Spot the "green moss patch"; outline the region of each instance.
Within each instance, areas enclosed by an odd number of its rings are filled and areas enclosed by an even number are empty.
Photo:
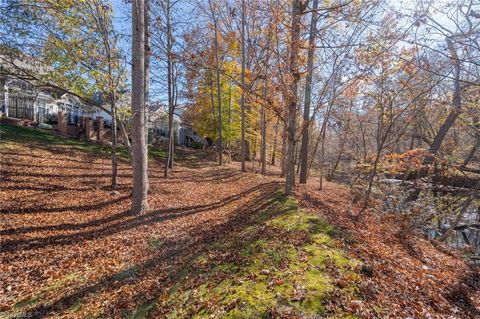
[[[25,311],[30,308],[36,306],[40,304],[47,305],[57,296],[61,290],[68,286],[68,284],[74,281],[81,279],[79,273],[73,272],[54,281],[50,284],[38,290],[33,297],[21,300],[16,303],[11,311],[5,312],[0,312],[0,318],[23,318]],[[74,312],[78,311],[81,307],[81,302],[79,299],[75,304],[68,312]]]
[[[167,318],[269,318],[279,316],[295,316],[310,317],[317,316],[341,318],[351,314],[333,313],[328,305],[333,295],[345,294],[352,295],[357,293],[357,284],[360,278],[356,271],[357,262],[348,258],[343,251],[336,247],[336,240],[333,236],[333,227],[327,224],[315,215],[300,211],[294,199],[282,196],[274,205],[258,214],[252,224],[219,242],[211,245],[209,251],[198,256],[186,271],[187,275],[180,276],[169,291],[158,299],[153,311],[163,314]],[[337,284],[340,279],[342,284]]]

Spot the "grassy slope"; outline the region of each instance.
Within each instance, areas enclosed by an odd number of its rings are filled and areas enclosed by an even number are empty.
[[[110,155],[111,151],[111,147],[109,145],[70,138],[66,138],[56,135],[51,131],[26,127],[5,125],[0,125],[0,140],[3,142],[14,142],[40,146],[43,147],[53,147],[56,145],[64,146],[81,151],[104,155]],[[165,157],[165,151],[160,149],[151,147],[149,147],[149,157]],[[120,159],[127,160],[128,158],[127,150],[120,145],[117,149],[117,154]]]
[[[234,232],[226,234],[220,244],[212,244],[206,252],[199,254],[194,263],[177,274],[174,283],[165,294],[140,306],[133,312],[124,314],[125,318],[159,317],[172,318],[204,318],[212,316],[216,318],[267,318],[280,316],[309,318],[319,315],[334,318],[354,318],[341,310],[334,311],[329,305],[332,298],[353,299],[358,292],[357,284],[361,278],[357,272],[357,262],[348,258],[345,252],[338,248],[338,231],[323,221],[316,215],[300,210],[295,200],[277,193],[273,201],[266,203],[265,208],[248,221],[248,226]],[[59,137],[47,131],[21,127],[1,126],[0,130],[2,142],[11,142],[32,145],[54,149],[55,145],[61,145],[105,156],[109,154],[109,147],[97,144]],[[7,317],[16,315],[40,301],[45,291],[40,291],[33,300],[26,300],[17,304],[11,313],[3,314]],[[75,305],[69,312],[73,317],[80,306]],[[162,246],[161,242],[151,241],[152,248]],[[60,286],[65,284],[59,281]]]

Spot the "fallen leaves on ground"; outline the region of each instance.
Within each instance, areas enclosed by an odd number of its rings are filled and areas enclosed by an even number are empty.
[[[190,262],[192,257],[206,245],[221,240],[225,225],[246,206],[270,191],[277,181],[267,178],[259,178],[254,174],[243,174],[232,168],[218,167],[202,158],[198,152],[184,152],[181,166],[174,169],[168,179],[163,178],[162,162],[157,159],[151,159],[149,201],[151,210],[145,214],[133,215],[129,212],[131,191],[131,167],[123,161],[119,166],[119,193],[113,196],[110,187],[110,157],[72,149],[71,145],[53,145],[8,141],[1,145],[1,161],[2,245],[0,270],[2,279],[1,311],[35,317],[80,317],[101,314],[107,317],[120,317],[145,301],[159,296],[176,272]]]
[[[330,223],[342,230],[343,241],[346,249],[356,258],[363,262],[364,279],[361,286],[362,301],[351,307],[362,317],[372,318],[480,318],[480,276],[477,270],[470,268],[462,256],[442,244],[434,244],[420,236],[403,234],[400,227],[402,218],[398,215],[381,212],[377,206],[361,212],[363,203],[354,203],[349,189],[333,183],[325,183],[322,191],[318,191],[318,180],[296,190],[302,208],[318,213]]]
[[[129,211],[131,191],[131,167],[125,162],[120,162],[118,194],[112,194],[110,187],[110,160],[108,156],[73,147],[73,142],[66,144],[6,140],[1,145],[1,175],[2,245],[0,270],[2,282],[1,312],[5,316],[27,316],[35,318],[78,318],[101,316],[106,318],[141,317],[149,313],[161,312],[162,308],[152,309],[157,304],[168,301],[169,293],[177,287],[180,277],[193,286],[205,279],[183,271],[195,263],[201,271],[203,256],[206,261],[214,260],[221,265],[238,257],[228,251],[211,249],[241,231],[252,214],[261,211],[271,195],[281,188],[283,182],[274,176],[264,177],[257,174],[239,172],[237,163],[221,168],[202,157],[201,152],[179,151],[181,164],[172,171],[168,179],[163,178],[162,161],[152,157],[150,168],[150,212],[133,216]],[[331,313],[353,313],[364,318],[473,318],[478,315],[479,299],[479,280],[458,254],[435,248],[429,241],[412,237],[408,242],[398,236],[399,223],[396,217],[371,209],[360,215],[347,189],[335,184],[326,183],[325,191],[318,192],[313,184],[298,189],[297,197],[302,208],[322,216],[339,231],[333,244],[350,253],[350,258],[362,261],[355,273],[361,271],[360,291],[350,294],[336,293],[358,279],[351,274],[338,272],[333,255],[324,263],[337,288],[329,294],[326,309]],[[259,275],[271,278],[268,286],[279,290],[289,278],[262,268]],[[291,291],[292,302],[305,300],[308,288],[297,284]],[[294,232],[285,238],[291,245],[298,246],[305,239]],[[299,263],[315,263],[315,253],[299,255]],[[233,309],[241,305],[241,301],[235,297],[223,310]],[[215,310],[215,300],[206,300],[204,307]],[[273,317],[288,316],[275,311]],[[192,298],[182,291],[182,298]]]

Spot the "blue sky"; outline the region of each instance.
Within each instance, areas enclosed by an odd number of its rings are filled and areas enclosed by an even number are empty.
[[[125,4],[124,0],[110,0],[113,6],[114,13],[113,20],[114,26],[117,32],[121,34],[120,46],[127,58],[127,67],[130,72],[131,50],[131,4],[129,3]],[[193,16],[192,11],[196,6],[194,1],[190,0],[177,2],[176,7],[176,15],[171,19],[184,19],[186,18],[191,21],[183,21],[188,24],[192,25]],[[166,102],[167,97],[163,89],[152,83],[152,86],[150,92],[150,98],[152,102],[159,101]],[[128,82],[130,82],[130,78],[128,78]]]
[[[131,6],[130,4],[126,4],[121,0],[112,0],[113,7],[114,11],[114,24],[117,31],[121,32],[124,36],[129,37],[131,34],[131,27],[130,14]]]

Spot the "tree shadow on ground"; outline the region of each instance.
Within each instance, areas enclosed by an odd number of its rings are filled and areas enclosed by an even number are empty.
[[[99,239],[120,232],[146,225],[156,224],[168,220],[219,208],[238,200],[253,193],[279,183],[271,182],[253,187],[245,191],[227,197],[218,201],[204,205],[191,206],[151,211],[140,215],[132,215],[127,212],[123,212],[109,217],[81,224],[62,224],[45,227],[26,228],[19,230],[24,232],[49,231],[54,229],[59,230],[81,230],[72,234],[66,234],[4,241],[2,245],[2,252],[9,252],[23,250],[34,250],[46,247],[71,245],[83,241]],[[79,211],[90,210],[102,207],[106,204],[102,202],[97,204],[84,206],[65,207],[62,209]],[[82,231],[86,227],[97,227],[93,230]],[[16,229],[7,229],[7,233],[15,233]],[[128,196],[117,198],[116,201],[125,200]],[[51,209],[50,212],[55,211],[60,211],[57,209]]]
[[[252,193],[257,194],[251,201],[236,210],[227,221],[219,225],[212,225],[207,228],[200,227],[194,237],[176,238],[170,238],[165,240],[162,246],[165,248],[146,261],[102,278],[93,284],[87,285],[75,291],[52,302],[35,306],[21,315],[28,317],[43,318],[54,313],[62,313],[68,310],[79,300],[89,295],[112,289],[118,289],[123,285],[133,282],[140,282],[149,275],[155,274],[159,276],[157,282],[162,282],[160,286],[149,287],[155,291],[149,291],[148,294],[158,295],[176,279],[178,272],[187,266],[198,256],[205,251],[208,245],[223,239],[226,234],[237,232],[251,224],[254,220],[252,217],[278,201],[280,183],[266,183],[229,197],[223,200],[207,205],[171,210],[167,214],[165,210],[151,212],[144,215],[136,216],[133,220],[109,226],[88,234],[68,236],[68,242],[72,240],[79,240],[78,236],[96,236],[106,236],[113,233],[142,225],[158,222],[167,218],[173,218],[220,207]],[[67,242],[65,238],[59,238],[55,244],[63,244]],[[135,299],[143,299],[146,292],[142,292]],[[116,308],[114,304],[109,311],[115,311]],[[44,242],[43,245],[51,243]]]
[[[480,309],[476,307],[471,298],[471,296],[480,290],[480,274],[478,269],[474,269],[472,265],[472,268],[470,272],[464,275],[462,279],[448,292],[444,294],[445,298],[462,310],[465,313],[474,318],[480,317]]]
[[[385,220],[395,226],[389,231],[383,231],[381,240],[382,246],[388,246],[393,249],[404,252],[413,260],[418,261],[420,265],[428,265],[431,258],[428,254],[417,241],[421,235],[406,231],[401,229],[400,225],[402,224],[401,216],[397,215],[390,215],[383,213],[378,216],[369,216],[366,212],[352,217],[348,219],[338,217],[339,212],[329,205],[309,194],[305,192],[302,194],[302,198],[309,207],[315,207],[334,226],[340,228],[346,227],[353,240],[347,239],[354,245],[350,248],[354,251],[362,251],[355,247],[362,237],[357,231],[363,228],[365,223],[372,222],[369,218],[373,218],[374,222],[380,226]],[[476,318],[480,316],[480,309],[476,308],[471,296],[480,290],[480,278],[478,269],[471,269],[453,286],[448,286],[448,288],[440,292],[450,304],[451,309],[461,309],[456,315],[468,318]],[[378,296],[379,292],[375,285],[362,287],[362,294],[372,302],[378,302]],[[368,255],[361,254],[359,258],[366,260],[381,260],[385,257],[370,246]],[[443,245],[436,245],[434,241],[432,244],[443,254],[453,257],[458,258],[458,255],[453,254],[450,249],[444,249]],[[426,296],[435,310],[435,299],[430,299],[432,296]],[[442,272],[441,267],[435,267],[435,272]],[[371,276],[375,276],[375,272],[371,272]],[[441,286],[436,289],[442,289]]]
[[[67,166],[61,167],[61,169],[69,171],[71,170],[75,171],[76,170],[80,170],[91,169],[93,164],[102,165],[94,168],[97,169],[103,169],[107,170],[111,169],[111,164],[105,163],[106,164],[99,163],[83,162],[84,166]],[[5,165],[10,165],[14,167],[18,167],[35,168],[42,169],[55,168],[55,166],[46,164],[46,165],[26,164],[15,162],[9,162],[7,161],[2,164]],[[130,172],[132,168],[121,165],[118,169],[118,172],[124,172],[122,171]],[[1,151],[0,154],[4,154]]]
[[[237,181],[241,179],[243,175],[239,170],[235,170],[230,168],[218,167],[205,172],[192,172],[189,176],[181,175],[177,175],[178,171],[174,171],[174,174],[170,174],[170,176],[166,178],[157,176],[154,174],[157,172],[152,172],[150,179],[153,180],[161,180],[162,183],[178,183],[179,181],[184,182],[206,183],[215,182],[230,182]]]
[[[13,208],[3,208],[0,212],[2,215],[17,214],[23,214],[46,213],[61,213],[69,211],[81,212],[97,210],[107,206],[120,203],[130,198],[130,195],[127,195],[114,198],[113,199],[92,204],[80,205],[65,206],[59,207],[46,207],[38,206],[21,208],[23,207]]]

